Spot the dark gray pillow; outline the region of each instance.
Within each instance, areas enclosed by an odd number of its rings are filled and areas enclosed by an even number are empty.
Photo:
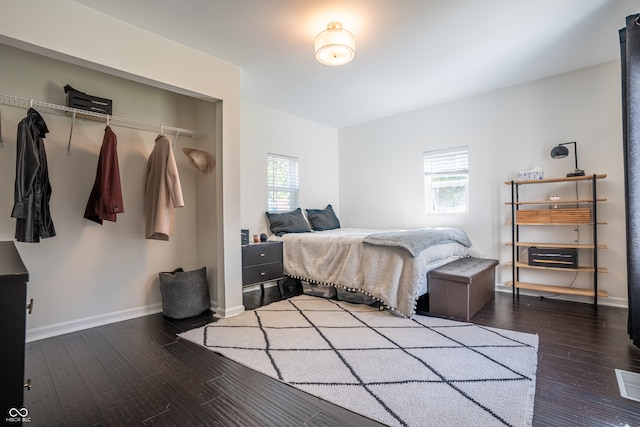
[[[300,208],[297,208],[296,210],[284,213],[276,213],[266,212],[266,214],[271,230],[275,235],[280,236],[287,233],[291,233],[310,232],[311,230]]]
[[[310,209],[306,209],[308,219],[314,231],[319,231],[330,230],[340,228],[340,223],[337,217],[334,212],[331,203],[325,209],[319,210]]]

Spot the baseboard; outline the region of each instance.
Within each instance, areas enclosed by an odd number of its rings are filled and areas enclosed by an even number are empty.
[[[96,316],[89,317],[42,327],[26,329],[26,342],[30,342],[90,328],[162,312],[162,303],[152,305],[114,312]],[[224,310],[220,309],[215,302],[212,301],[212,307],[215,317],[223,318],[235,316],[245,311],[245,307],[241,305]],[[623,298],[610,297],[598,299],[598,305],[628,308],[628,300]],[[585,303],[589,303],[588,299],[567,295],[555,297],[544,296],[546,298]],[[495,288],[497,292],[512,293],[512,288],[497,283]],[[520,295],[535,296],[541,296],[541,294],[524,290],[520,290]],[[267,286],[275,286],[271,284]]]
[[[162,303],[152,304],[152,305],[125,310],[75,320],[42,327],[26,329],[26,342],[31,342],[64,334],[126,320],[162,312]]]
[[[241,306],[232,307],[228,309],[224,310],[220,309],[219,307],[214,310],[214,316],[219,318],[223,318],[232,317],[240,314],[245,311],[245,309],[244,305],[239,305]]]

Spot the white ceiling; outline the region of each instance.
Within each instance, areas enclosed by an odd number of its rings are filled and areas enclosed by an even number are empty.
[[[626,16],[640,12],[640,0],[134,0],[74,0],[80,3],[132,24],[238,65],[241,69],[241,98],[337,128],[348,126],[428,106],[618,59],[619,55],[618,30],[624,26]],[[314,37],[332,21],[339,21],[356,36],[356,58],[343,67],[328,67],[316,62],[314,55]]]

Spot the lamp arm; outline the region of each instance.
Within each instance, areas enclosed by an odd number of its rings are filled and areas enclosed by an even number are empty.
[[[574,146],[575,168],[576,172],[577,171],[579,170],[578,166],[577,153],[577,143],[575,142],[568,142],[566,143],[562,143],[558,145],[566,145],[573,144]]]

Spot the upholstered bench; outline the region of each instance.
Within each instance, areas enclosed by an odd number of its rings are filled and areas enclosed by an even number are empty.
[[[428,273],[429,312],[467,321],[472,317],[488,302],[494,297],[495,287],[495,266],[499,264],[497,260],[466,257],[457,260],[434,269]]]

